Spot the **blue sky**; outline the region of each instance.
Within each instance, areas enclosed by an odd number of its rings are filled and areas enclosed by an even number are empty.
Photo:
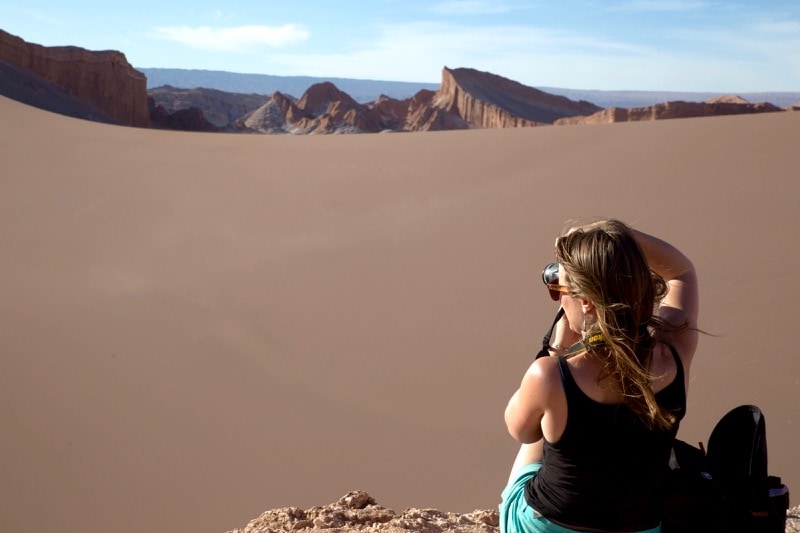
[[[625,89],[727,92],[800,91],[800,2],[793,0],[725,1],[679,0],[536,1],[498,0],[242,1],[238,0],[178,2],[140,0],[136,2],[100,2],[52,0],[0,1],[0,29],[45,46],[74,45],[94,50],[120,49],[135,67],[189,68],[280,75],[304,75],[439,83],[442,67],[469,67],[498,74],[531,86],[615,90]]]

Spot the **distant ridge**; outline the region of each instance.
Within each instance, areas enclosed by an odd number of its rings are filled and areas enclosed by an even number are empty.
[[[542,90],[549,93],[562,95],[574,100],[587,100],[603,108],[618,107],[644,107],[659,104],[670,101],[705,102],[731,93],[715,92],[647,91],[625,90],[614,91],[606,90],[585,90],[543,87],[538,87]],[[800,92],[735,92],[739,96],[749,102],[768,102],[779,107],[789,107],[800,102]]]
[[[373,102],[382,94],[400,100],[412,97],[421,90],[438,91],[440,83],[422,83],[301,76],[280,76],[260,74],[245,74],[222,71],[156,68],[137,68],[147,76],[147,89],[168,85],[178,88],[192,89],[200,87],[238,93],[269,95],[275,92],[281,92],[298,98],[314,84],[329,81],[361,103]],[[629,90],[588,90],[537,86],[536,88],[545,92],[566,97],[576,101],[584,100],[601,107],[642,107],[670,101],[704,102],[718,96],[732,92],[647,91]],[[769,102],[779,107],[787,107],[800,103],[800,91],[794,92],[735,92],[749,102]]]
[[[279,92],[299,98],[313,85],[325,82],[331,82],[358,102],[362,103],[376,101],[382,94],[398,99],[410,98],[423,89],[436,91],[439,87],[439,83],[420,83],[406,82],[299,76],[279,76],[260,74],[244,74],[221,71],[159,68],[137,68],[147,76],[147,88],[151,89],[166,85],[183,89],[205,88],[237,93],[268,95]]]

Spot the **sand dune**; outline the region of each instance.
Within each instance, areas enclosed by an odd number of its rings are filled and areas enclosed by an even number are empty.
[[[325,504],[356,488],[366,490],[387,508],[431,507],[460,512],[495,506],[516,447],[506,434],[501,414],[555,309],[540,284],[540,268],[552,258],[552,240],[567,217],[613,215],[674,242],[695,260],[702,282],[702,327],[717,336],[703,336],[691,379],[689,414],[680,432],[687,441],[705,440],[715,420],[735,404],[756,402],[766,413],[772,472],[800,488],[798,396],[800,377],[793,316],[800,296],[797,203],[800,193],[796,152],[800,113],[788,113],[592,126],[357,136],[248,136],[177,133],[110,126],[57,116],[0,97],[0,274],[0,425],[0,530],[119,531],[223,531],[241,526],[267,508]]]

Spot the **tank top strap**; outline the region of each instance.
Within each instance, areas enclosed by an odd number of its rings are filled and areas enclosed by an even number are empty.
[[[677,351],[671,344],[667,344],[672,354],[676,364],[676,377],[675,381],[684,385],[685,385],[685,374],[683,365],[680,357]]]
[[[569,399],[570,393],[575,391],[577,388],[577,384],[574,380],[567,363],[567,358],[562,356],[558,356],[558,364],[563,388]]]

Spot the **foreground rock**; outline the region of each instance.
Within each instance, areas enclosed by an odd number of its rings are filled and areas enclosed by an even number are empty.
[[[431,509],[422,509],[410,508],[399,514],[392,510],[379,506],[370,495],[363,491],[355,491],[349,493],[330,505],[303,510],[293,507],[267,511],[257,518],[249,522],[244,528],[233,530],[227,533],[264,533],[282,531],[293,531],[307,529],[326,530],[332,532],[362,531],[396,533],[411,531],[425,533],[458,532],[462,533],[497,532],[499,523],[497,510],[478,510],[465,514],[449,513]]]
[[[243,528],[232,530],[226,533],[270,533],[282,531],[294,531],[310,529],[341,533],[352,531],[363,531],[393,533],[403,533],[411,531],[425,533],[470,533],[497,532],[499,528],[498,512],[494,510],[477,510],[470,513],[462,514],[444,512],[432,509],[422,509],[410,508],[398,514],[377,504],[369,494],[363,491],[353,491],[342,497],[338,501],[322,507],[313,507],[307,510],[291,507],[267,511],[257,518],[251,521]],[[800,533],[800,505],[790,510],[785,531],[793,533]]]
[[[787,515],[787,521],[785,531],[787,533],[800,533],[800,506],[797,506],[791,509]]]

